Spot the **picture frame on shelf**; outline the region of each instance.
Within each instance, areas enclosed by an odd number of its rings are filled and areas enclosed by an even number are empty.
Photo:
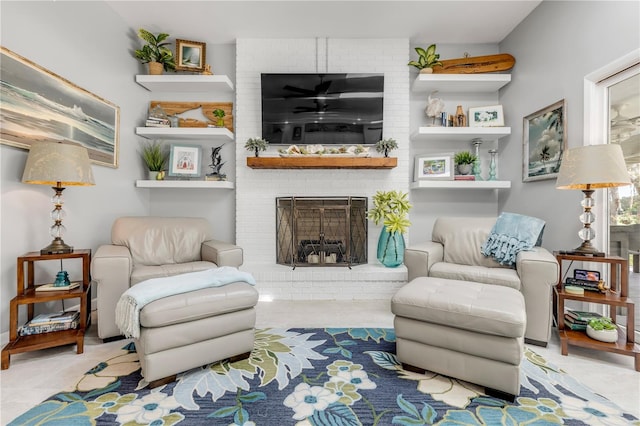
[[[474,107],[469,109],[469,127],[503,127],[505,123],[503,109],[502,105],[492,105],[494,106]]]
[[[7,91],[0,106],[0,114],[3,124],[0,128],[0,143],[28,150],[35,141],[48,140],[78,145],[87,148],[90,160],[95,164],[114,168],[118,168],[120,107],[74,84],[62,77],[19,55],[1,46],[0,55],[0,73],[3,89]]]
[[[567,148],[566,121],[566,101],[563,99],[524,117],[523,122],[523,182],[537,181],[557,178],[564,152]]]
[[[197,145],[183,144],[176,144],[178,143],[170,145],[170,154],[168,175],[176,177],[201,177],[201,161],[202,163],[201,147]]]
[[[206,43],[202,42],[179,39],[176,39],[176,65],[175,69],[181,71],[204,72],[206,63]]]
[[[414,181],[427,180],[454,180],[453,153],[424,156],[416,156],[415,163]]]

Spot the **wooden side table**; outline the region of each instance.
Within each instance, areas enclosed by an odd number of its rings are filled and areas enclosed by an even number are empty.
[[[79,354],[83,353],[84,336],[90,320],[90,272],[91,250],[87,249],[80,249],[71,253],[42,255],[38,252],[29,252],[17,258],[17,294],[10,302],[10,341],[1,351],[1,370],[9,368],[11,354],[26,352],[75,343]],[[18,314],[20,306],[26,305],[28,320],[33,318],[35,304],[58,300],[75,299],[80,298],[80,313],[79,326],[75,329],[23,336],[18,336]],[[82,283],[78,288],[70,290],[36,292],[36,285],[34,281],[34,264],[39,261],[62,260],[79,258],[82,262]]]
[[[557,313],[558,329],[561,342],[561,355],[568,355],[568,345],[572,345],[626,355],[633,356],[635,370],[640,372],[640,345],[634,343],[634,301],[628,297],[628,260],[616,256],[604,257],[589,257],[555,253],[560,268],[560,273],[557,285],[554,290],[557,297]],[[585,332],[572,330],[565,328],[564,319],[564,308],[565,300],[574,300],[607,305],[612,307],[610,315],[612,320],[616,323],[616,314],[615,307],[625,307],[627,312],[626,333],[618,326],[618,340],[613,343],[606,343],[590,338]],[[610,272],[611,289],[605,293],[585,290],[584,295],[569,294],[564,291],[562,279],[563,275],[563,264],[567,261],[594,262],[608,264]]]

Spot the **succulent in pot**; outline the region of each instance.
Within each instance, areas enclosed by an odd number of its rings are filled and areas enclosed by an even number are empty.
[[[468,151],[462,151],[455,154],[454,159],[455,164],[458,166],[458,173],[464,175],[471,173],[472,167],[477,160],[477,156]]]
[[[213,115],[217,118],[216,123],[215,122],[216,127],[224,127],[224,118],[226,114],[224,110],[218,108],[213,110]]]
[[[586,332],[588,336],[594,339],[605,342],[612,343],[618,341],[618,336],[617,325],[612,322],[611,318],[605,317],[601,317],[597,318],[593,318],[588,322]]]

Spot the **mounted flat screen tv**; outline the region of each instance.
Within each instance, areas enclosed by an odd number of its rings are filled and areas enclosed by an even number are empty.
[[[262,113],[262,137],[273,145],[311,145],[315,144],[330,145],[371,145],[382,139],[383,129],[383,108],[384,74],[347,73],[333,74],[261,74]]]

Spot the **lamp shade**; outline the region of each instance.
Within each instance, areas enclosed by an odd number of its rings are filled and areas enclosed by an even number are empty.
[[[31,146],[23,173],[22,183],[50,185],[73,186],[82,186],[95,185],[87,149],[80,146],[54,142],[34,142]]]
[[[567,150],[563,157],[556,184],[557,189],[573,189],[580,190],[624,186],[632,183],[625,163],[621,147],[616,144],[602,144],[577,147]]]

